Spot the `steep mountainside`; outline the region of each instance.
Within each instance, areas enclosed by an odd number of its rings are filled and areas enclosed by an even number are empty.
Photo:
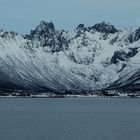
[[[27,90],[43,91],[54,90],[62,91],[65,90],[94,90],[107,88],[111,89],[136,90],[140,90],[140,28],[136,29],[124,30],[117,30],[114,26],[104,22],[95,25],[90,27],[86,27],[82,24],[78,25],[76,29],[69,31],[60,30],[56,30],[53,23],[49,22],[41,21],[41,23],[33,30],[28,34],[24,36],[14,32],[9,32],[0,30],[0,89]]]

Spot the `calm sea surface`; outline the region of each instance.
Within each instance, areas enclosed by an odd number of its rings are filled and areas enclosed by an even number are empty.
[[[140,140],[140,99],[105,99],[85,98],[65,99],[67,98],[59,99],[47,99],[43,98],[39,99],[31,98],[0,98],[0,140]]]

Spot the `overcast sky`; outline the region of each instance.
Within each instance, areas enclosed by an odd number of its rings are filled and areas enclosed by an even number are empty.
[[[30,31],[32,29],[42,20],[48,21],[52,20],[54,23],[57,29],[71,29],[76,27],[79,23],[83,23],[88,26],[93,25],[96,23],[103,21],[109,22],[119,28],[132,27],[130,26],[140,27],[140,0],[0,0],[0,28],[3,28],[7,30],[13,30],[22,33],[26,33]]]

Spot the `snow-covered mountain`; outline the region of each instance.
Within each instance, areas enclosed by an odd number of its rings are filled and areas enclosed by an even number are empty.
[[[82,24],[78,25],[76,29],[70,31],[60,30],[56,30],[53,23],[49,22],[42,21],[39,25],[27,35],[21,35],[17,33],[0,30],[0,89],[33,90],[41,91],[54,90],[58,91],[69,90],[95,90],[107,88],[112,89],[119,89],[140,90],[140,28],[136,29],[124,30],[118,30],[112,25],[108,23],[102,22],[90,27],[86,27]]]

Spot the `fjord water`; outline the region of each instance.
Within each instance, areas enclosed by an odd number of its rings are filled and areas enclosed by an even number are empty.
[[[69,99],[65,98],[59,99],[39,98],[41,99],[33,98],[0,98],[0,140],[140,140],[140,99],[126,99],[104,98],[106,99],[100,98],[73,98]]]

